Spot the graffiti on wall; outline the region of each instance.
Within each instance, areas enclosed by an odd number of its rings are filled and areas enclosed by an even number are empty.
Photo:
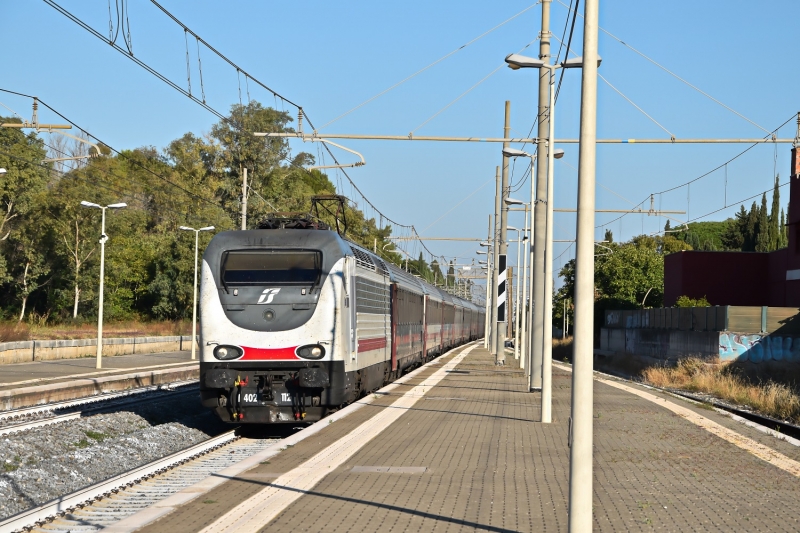
[[[800,362],[800,338],[786,337],[771,335],[764,336],[756,334],[743,335],[723,332],[719,336],[719,356],[722,361],[730,361],[758,363],[769,361],[779,361]]]

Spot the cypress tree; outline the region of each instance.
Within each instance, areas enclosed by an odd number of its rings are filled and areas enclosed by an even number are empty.
[[[755,252],[766,252],[770,251],[770,229],[766,195],[765,192],[762,196],[761,206],[758,211],[758,222],[756,234]]]
[[[781,234],[779,224],[780,198],[779,183],[779,174],[775,179],[772,201],[771,211],[769,215],[769,228],[770,246],[769,251],[777,250],[780,246],[781,242]]]
[[[779,236],[779,249],[782,248],[788,247],[788,238],[786,224],[785,213],[783,209],[781,209],[780,219]]]
[[[754,201],[748,214],[746,220],[745,231],[743,232],[744,240],[742,251],[755,251],[756,240],[757,236],[759,214],[756,202]]]

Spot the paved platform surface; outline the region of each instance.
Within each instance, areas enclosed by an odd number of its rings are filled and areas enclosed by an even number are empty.
[[[465,351],[460,348],[419,372],[412,380],[374,398],[372,402],[259,465],[196,497],[166,516],[138,530],[146,532],[249,531],[280,532],[408,531],[461,532],[567,531],[569,449],[567,444],[571,378],[568,367],[555,366],[553,384],[553,424],[539,423],[539,395],[526,392],[524,376],[511,356],[508,367],[498,367],[480,343],[454,368],[442,367]],[[746,426],[718,412],[623,381],[595,382],[594,531],[800,531],[800,447]],[[385,420],[393,420],[385,429],[374,434]]]
[[[103,368],[99,370],[95,368],[97,360],[93,357],[87,358],[64,359],[0,365],[0,390],[16,389],[22,387],[67,381],[74,379],[111,376],[115,374],[128,373],[137,369],[156,370],[184,364],[191,364],[190,351],[171,352],[150,354],[139,354],[102,357]]]

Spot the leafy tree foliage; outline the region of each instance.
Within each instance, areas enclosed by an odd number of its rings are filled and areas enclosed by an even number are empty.
[[[0,128],[0,167],[8,169],[0,183],[0,293],[3,297],[0,317],[21,320],[31,313],[54,320],[92,319],[96,317],[101,211],[80,206],[82,200],[104,205],[124,201],[128,208],[106,211],[106,249],[105,314],[108,319],[179,319],[191,316],[194,264],[194,233],[177,230],[180,225],[199,227],[214,225],[217,232],[239,228],[243,169],[248,168],[248,226],[252,228],[262,219],[273,212],[309,212],[311,196],[336,192],[326,174],[302,168],[315,160],[310,153],[292,154],[286,139],[255,137],[250,133],[290,131],[291,116],[252,101],[246,105],[233,105],[229,117],[214,125],[206,136],[187,133],[162,149],[144,147],[115,154],[106,149],[86,163],[60,170],[43,163],[47,153],[43,141],[35,134],[25,134],[18,129]],[[367,248],[376,248],[386,260],[400,264],[400,255],[388,248],[392,226],[379,227],[374,219],[367,219],[353,202],[345,206],[348,223],[347,237]],[[432,269],[420,258],[417,267],[429,275]],[[200,233],[201,250],[212,235]]]
[[[693,249],[686,242],[669,234],[656,237],[641,235],[623,243],[604,244],[604,248],[597,247],[595,258],[595,290],[596,316],[602,316],[601,311],[607,309],[632,309],[646,307],[658,307],[663,305],[664,279],[664,256],[679,251]],[[563,280],[563,284],[554,296],[553,322],[555,326],[561,326],[563,319],[564,302],[566,299],[570,321],[572,320],[570,304],[574,301],[575,273],[575,261],[571,260],[560,270],[559,275]]]

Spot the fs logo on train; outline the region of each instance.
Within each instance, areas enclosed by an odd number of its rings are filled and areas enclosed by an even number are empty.
[[[257,304],[268,304],[272,302],[275,295],[280,292],[281,288],[267,288],[261,294]]]

